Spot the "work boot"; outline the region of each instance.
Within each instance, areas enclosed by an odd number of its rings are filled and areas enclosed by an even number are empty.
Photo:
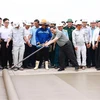
[[[34,70],[37,70],[39,66],[39,62],[41,61],[36,61],[36,64]]]
[[[49,70],[47,69],[49,69],[48,66],[48,61],[45,61],[45,69]]]

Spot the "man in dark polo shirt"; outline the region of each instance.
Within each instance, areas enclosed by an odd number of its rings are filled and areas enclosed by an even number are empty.
[[[79,66],[75,56],[74,53],[73,49],[72,44],[63,33],[64,32],[62,32],[58,30],[54,27],[52,27],[50,28],[52,33],[54,34],[53,39],[54,40],[51,40],[43,45],[46,46],[47,46],[55,42],[58,42],[56,43],[60,46],[60,50],[59,54],[60,52],[59,56],[60,68],[58,71],[60,71],[64,70],[66,66],[65,62],[65,58],[66,56],[70,59],[72,63],[75,68],[76,72],[79,68]]]

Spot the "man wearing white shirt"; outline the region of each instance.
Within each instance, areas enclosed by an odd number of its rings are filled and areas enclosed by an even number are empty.
[[[16,65],[14,68],[14,71],[20,70],[23,71],[22,65],[22,61],[21,63],[17,65],[16,64],[22,60],[24,56],[25,47],[24,42],[28,43],[27,42],[27,41],[25,33],[25,30],[22,26],[21,28],[19,23],[14,23],[14,27],[12,28],[8,38],[7,45],[6,43],[7,47],[9,47],[9,43],[12,39],[13,41],[13,51],[12,49],[13,55],[13,59],[14,65]]]
[[[87,61],[87,66],[88,68],[96,66],[95,65],[95,60],[94,55],[95,57],[95,51],[92,47],[92,41],[95,29],[96,29],[96,21],[91,21],[90,24],[90,41],[91,45],[90,48],[88,48],[87,54],[88,52]]]
[[[0,41],[0,69],[2,69],[1,62],[1,38]],[[0,18],[0,29],[2,26],[2,18]]]
[[[6,45],[8,37],[11,31],[11,28],[9,28],[9,20],[10,19],[6,18],[4,20],[3,18],[4,27],[3,25],[0,29],[1,43],[1,59],[2,57],[1,61],[2,59],[1,63],[3,68],[7,68],[7,61],[9,61],[9,65],[11,68],[12,64],[12,42],[9,43],[9,47],[7,49]]]
[[[98,63],[100,61],[98,61],[100,49],[99,51],[97,43],[98,39],[98,38],[100,31],[100,21],[98,21],[98,28],[95,29],[93,36],[92,43],[93,47],[91,48],[95,49],[95,57],[96,69],[99,70],[100,70],[100,67],[97,66],[99,66]]]
[[[30,29],[31,23],[26,22],[25,25],[25,33],[27,40],[29,39],[30,31]],[[31,54],[31,48],[25,41],[25,47],[24,58]],[[23,63],[23,67],[26,68],[30,68],[31,59],[30,58],[26,59]],[[29,41],[30,43],[30,40]]]
[[[90,58],[90,53],[91,41],[91,33],[90,28],[91,27],[87,26],[87,20],[82,20],[82,23],[83,29],[87,34],[86,35],[88,40],[87,51],[87,65],[86,63],[87,67],[90,67],[91,66],[90,61],[91,63]]]
[[[76,24],[76,28],[72,33],[72,37],[73,43],[76,53],[78,63],[81,68],[82,66],[82,69],[85,69],[86,65],[86,47],[88,43],[87,36],[87,32],[86,34],[87,30],[86,32],[83,30],[81,21],[77,21]],[[82,55],[82,60],[81,58]],[[81,63],[81,61],[82,61],[82,62]]]

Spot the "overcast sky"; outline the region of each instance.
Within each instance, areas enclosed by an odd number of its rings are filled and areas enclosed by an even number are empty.
[[[100,0],[0,0],[1,4],[0,2],[0,17],[8,17],[11,21],[15,20],[13,21],[21,21],[23,20],[32,21],[37,18],[40,19],[44,18],[50,21],[56,21],[65,20],[65,22],[68,18],[72,18],[73,20],[78,19],[86,19],[90,20],[95,19],[93,20],[98,19],[100,19]]]

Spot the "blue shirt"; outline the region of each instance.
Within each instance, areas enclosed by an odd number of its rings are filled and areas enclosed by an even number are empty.
[[[92,36],[93,38],[93,35],[95,28],[91,28]]]
[[[52,38],[52,34],[49,28],[43,29],[44,28],[39,28],[36,32],[36,43],[40,42],[38,43],[42,44],[45,43],[45,42],[50,40]]]
[[[36,46],[36,31],[40,28],[36,28],[35,26],[30,29],[30,34],[31,32],[32,37],[30,41],[32,45]]]
[[[63,34],[65,34],[68,39],[69,39],[68,33],[67,30],[63,30],[65,29],[62,30]]]

